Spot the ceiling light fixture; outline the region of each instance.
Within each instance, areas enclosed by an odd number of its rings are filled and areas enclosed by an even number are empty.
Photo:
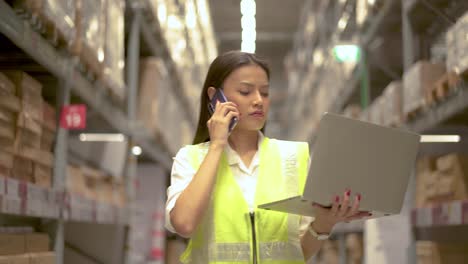
[[[83,142],[123,142],[125,141],[125,137],[123,134],[107,133],[81,133],[79,136],[79,140]]]
[[[256,43],[255,45],[256,37],[256,17],[255,19],[256,11],[256,4],[254,0],[242,0],[240,3],[240,10],[242,15],[241,22],[242,32],[242,36],[241,51],[245,52],[254,53],[256,48]]]
[[[421,138],[421,143],[456,143],[460,142],[461,138],[459,135],[422,135]]]
[[[137,146],[133,146],[132,149],[132,153],[133,155],[138,156],[142,154],[142,151],[141,147]]]

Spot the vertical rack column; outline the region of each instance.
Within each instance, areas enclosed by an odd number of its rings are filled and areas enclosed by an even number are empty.
[[[69,134],[68,130],[58,125],[56,142],[54,151],[55,155],[53,173],[53,187],[54,191],[62,196],[60,199],[60,214],[57,223],[54,242],[54,250],[56,253],[56,264],[64,264],[64,244],[65,246],[64,235],[65,230],[63,210],[64,206],[64,197],[67,173],[66,167],[67,169],[68,139]],[[57,110],[58,116],[57,120],[59,120],[62,107],[70,103],[70,79],[66,80],[62,80],[58,83],[62,88],[57,90],[58,96]]]
[[[134,126],[136,119],[136,103],[138,91],[139,66],[140,48],[140,35],[142,15],[140,8],[135,8],[130,27],[127,50],[128,50],[127,59],[127,82],[128,86],[127,105],[127,113],[130,124],[130,131],[134,131]],[[132,245],[129,244],[132,231],[132,212],[134,208],[134,204],[136,193],[135,188],[137,173],[137,157],[132,153],[132,149],[134,146],[133,132],[128,135],[128,157],[126,167],[126,183],[128,198],[129,210],[129,231],[127,237],[126,245],[127,251],[125,255],[125,264],[132,264]]]

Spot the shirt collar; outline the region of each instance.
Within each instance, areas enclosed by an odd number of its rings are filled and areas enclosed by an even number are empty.
[[[225,150],[228,162],[230,166],[237,164],[239,164],[241,161],[240,157],[236,151],[232,149],[230,145],[228,143],[225,149]],[[258,148],[257,153],[252,161],[252,165],[255,166],[258,161],[258,155],[258,151],[264,139],[264,136],[262,132],[260,131],[258,131],[258,135],[257,150]]]

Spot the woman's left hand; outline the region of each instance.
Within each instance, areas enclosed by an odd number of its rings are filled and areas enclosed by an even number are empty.
[[[358,192],[353,198],[351,195],[351,190],[345,190],[345,191],[342,197],[336,195],[333,202],[331,208],[327,208],[315,203],[312,205],[315,209],[316,213],[315,221],[313,222],[314,228],[317,232],[324,233],[330,233],[336,224],[342,222],[347,222],[371,216],[370,212],[364,211],[359,211],[360,202],[362,197]]]

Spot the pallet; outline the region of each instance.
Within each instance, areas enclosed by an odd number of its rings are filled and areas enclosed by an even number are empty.
[[[426,101],[430,106],[442,101],[443,101],[452,94],[456,90],[457,86],[461,80],[461,79],[456,73],[451,71],[445,74],[437,81],[432,85],[426,93]]]
[[[415,119],[415,118],[423,113],[425,109],[425,107],[424,105],[420,105],[418,106],[412,110],[408,112],[404,113],[404,121],[407,122]]]
[[[451,92],[453,92],[456,88],[461,79],[460,78],[455,72],[447,72],[441,79],[435,83],[436,95],[437,99],[439,100],[443,100],[449,96]]]

